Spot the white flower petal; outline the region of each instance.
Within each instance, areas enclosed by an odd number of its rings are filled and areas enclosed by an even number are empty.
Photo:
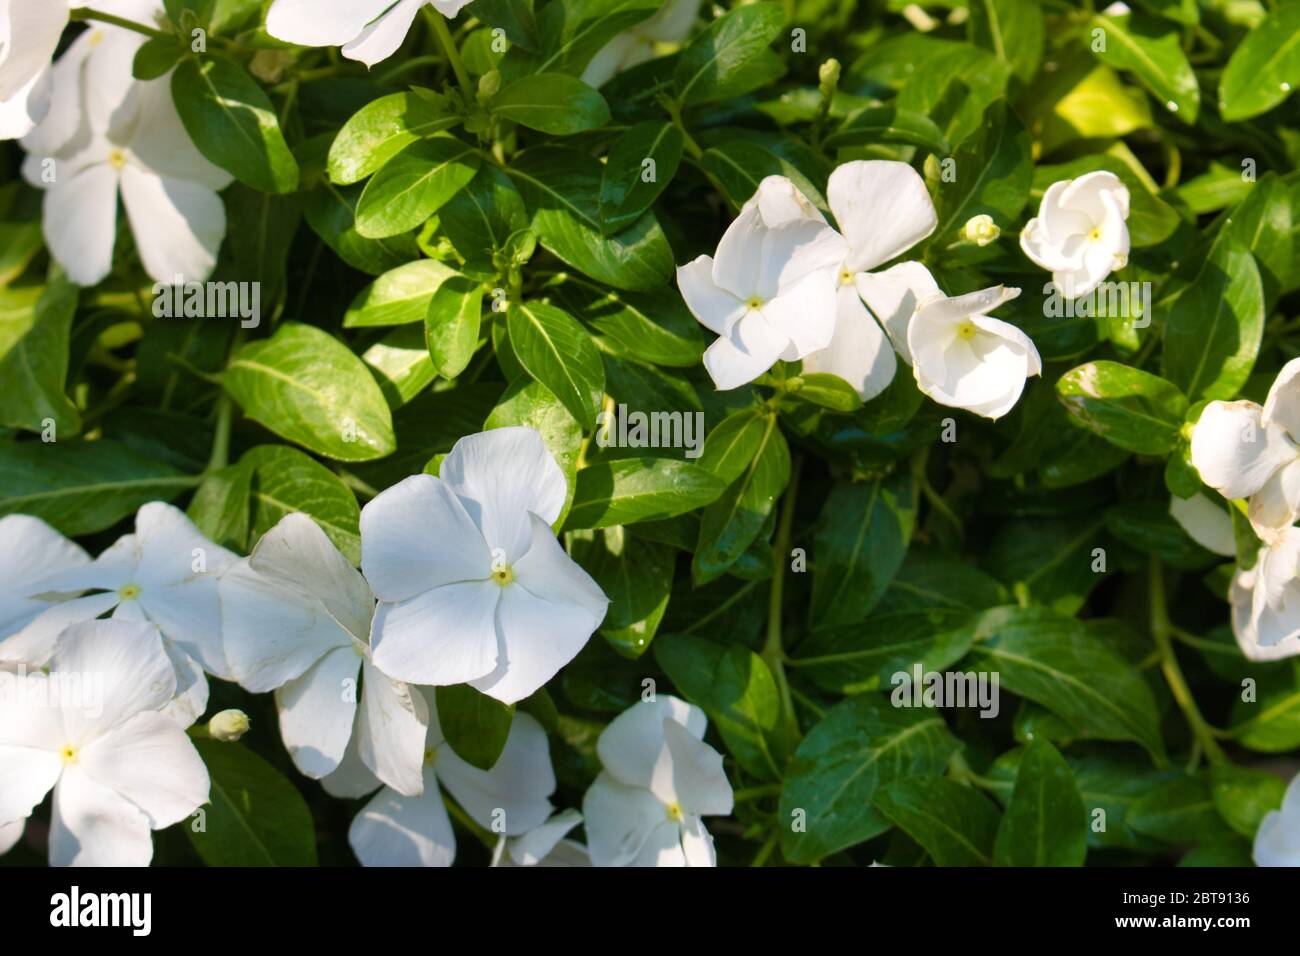
[[[825,217],[788,177],[776,175],[764,177],[755,193],[745,204],[742,210],[757,207],[763,223],[771,229],[801,221],[809,221],[825,224]]]
[[[691,816],[684,821],[681,830],[681,844],[687,867],[716,867],[717,861],[713,840],[699,816]]]
[[[138,867],[148,866],[152,859],[153,849],[149,820],[146,814],[125,798],[94,780],[80,767],[71,764],[65,771],[55,789],[49,841],[49,862],[53,866]]]
[[[320,779],[323,789],[333,797],[348,799],[356,799],[372,794],[384,784],[373,774],[361,759],[359,748],[360,729],[355,727],[339,766],[332,773]],[[358,723],[362,711],[358,709]]]
[[[55,785],[64,769],[60,752],[28,746],[0,744],[0,818],[9,821],[27,818]],[[0,708],[1,714],[6,708]]]
[[[467,763],[447,744],[438,748],[434,768],[439,781],[472,819],[485,828],[503,825],[506,835],[522,834],[544,823],[554,809],[549,799],[556,786],[545,731],[529,714],[516,712],[505,746],[496,764],[489,770],[482,770]]]
[[[1170,501],[1170,514],[1192,539],[1206,549],[1226,557],[1236,556],[1235,539],[1230,515],[1204,494],[1199,492],[1186,499],[1173,495]]]
[[[597,752],[605,769],[618,781],[629,786],[649,788],[653,781],[657,763],[665,745],[664,724],[668,721],[679,723],[696,739],[702,739],[707,725],[707,718],[702,710],[670,695],[658,694],[654,701],[640,701],[615,718],[603,731],[597,741]]]
[[[358,682],[361,660],[351,647],[330,652],[299,678],[289,681],[275,692],[282,739],[296,766],[305,775],[318,779],[332,773],[340,765],[352,733],[357,709]]]
[[[677,279],[679,290],[687,306],[697,320],[715,334],[726,335],[740,318],[748,311],[748,306],[733,294],[715,284],[713,278],[713,259],[708,256],[701,256],[686,265],[678,268]]]
[[[85,688],[82,699],[65,701],[61,709],[68,743],[80,747],[121,725],[141,711],[155,711],[167,704],[175,695],[177,683],[174,666],[164,650],[162,639],[156,627],[146,622],[121,620],[95,620],[71,626],[60,638],[55,665],[52,672],[67,680],[79,677]]]
[[[496,614],[502,588],[491,580],[443,585],[399,603],[380,603],[375,614],[371,643],[373,663],[391,677],[409,683],[431,686],[464,683],[491,673],[496,666],[498,653]]]
[[[762,306],[761,312],[768,324],[790,344],[784,357],[792,361],[828,347],[834,335],[837,315],[837,295],[834,275],[830,270],[811,274]]]
[[[205,281],[215,268],[219,250],[226,231],[225,207],[218,194],[207,186],[173,178],[163,178],[151,171],[129,164],[122,171],[121,181],[123,201],[145,271],[157,282],[173,282],[176,276],[182,276],[188,281]]]
[[[668,824],[676,835],[677,824],[667,816],[666,809],[649,790],[620,783],[607,772],[602,772],[588,789],[584,797],[582,810],[592,864],[598,867],[625,866],[634,865],[657,830]],[[658,855],[658,840],[650,852],[653,857]]]
[[[92,620],[115,607],[119,600],[117,593],[107,592],[64,601],[50,607],[12,636],[0,642],[0,661],[11,663],[22,663],[35,667],[44,667],[55,654],[60,637],[70,625]]]
[[[367,661],[363,666],[363,692],[355,733],[358,744],[358,753],[365,766],[387,785],[406,795],[417,795],[423,787],[422,770],[429,715],[424,697],[407,685],[390,679]]]
[[[392,8],[367,26],[361,34],[342,48],[344,57],[364,63],[371,67],[393,55],[403,43],[417,15],[426,0],[400,0]]]
[[[62,179],[47,191],[44,201],[43,221],[45,238],[53,255],[74,283],[83,286],[95,286],[111,273],[116,233],[118,173],[105,163],[87,168],[70,179]]]
[[[8,35],[0,57],[0,100],[6,100],[16,95],[49,65],[68,22],[69,10],[66,0],[11,0],[3,10]]]
[[[26,820],[22,819],[10,823],[0,824],[0,857],[9,852],[21,839],[26,829]]]
[[[209,799],[209,774],[192,742],[183,730],[161,713],[139,713],[125,723],[87,745],[77,754],[77,766],[98,783],[128,800],[146,815],[151,829],[161,829],[185,819]]]
[[[1300,515],[1300,457],[1279,468],[1250,500],[1248,514],[1251,524],[1261,538],[1267,540],[1272,534],[1293,524]]]
[[[569,809],[556,814],[542,824],[515,838],[507,841],[507,849],[512,862],[520,866],[531,866],[542,865],[544,860],[559,846],[568,833],[583,822],[581,813],[574,809]]]
[[[1300,866],[1300,775],[1296,775],[1288,786],[1280,809],[1267,813],[1259,825],[1254,842],[1253,855],[1257,865],[1263,867],[1285,866],[1290,867]]]
[[[730,390],[752,382],[775,364],[789,344],[788,338],[775,329],[760,312],[751,310],[735,325],[730,335],[718,338],[705,351],[703,359],[707,371],[719,390]]]
[[[91,558],[81,547],[69,540],[38,518],[17,514],[0,517],[0,639],[10,636],[31,622],[39,614],[51,606],[50,602],[31,597],[46,590],[40,582],[54,574],[88,565]]]
[[[864,402],[882,393],[893,380],[897,366],[897,358],[893,347],[880,326],[864,306],[854,285],[841,285],[837,295],[837,310],[834,333],[828,348],[807,355],[803,361],[803,371],[807,373],[821,373],[837,375],[853,386]]]
[[[392,0],[275,0],[267,14],[266,29],[268,34],[286,42],[304,46],[341,46],[356,37],[366,26],[392,5]]]
[[[921,303],[942,294],[930,271],[921,262],[907,261],[878,273],[860,273],[855,278],[855,286],[862,300],[883,326],[894,346],[907,364],[913,364],[908,339],[909,322]]]
[[[550,603],[574,605],[587,611],[599,625],[608,608],[609,600],[595,580],[566,553],[548,524],[536,515],[531,515],[531,542],[527,551],[513,566],[515,581],[534,596]]]
[[[831,175],[828,186],[828,201],[849,247],[846,268],[853,273],[871,270],[903,253],[934,232],[938,222],[937,214],[924,182],[917,172],[905,163],[881,160],[866,160],[841,164]]]
[[[664,720],[663,732],[666,745],[657,762],[651,789],[662,800],[671,793],[668,803],[677,803],[688,815],[729,815],[733,808],[733,791],[724,771],[722,755],[674,720]]]
[[[1263,426],[1260,406],[1248,401],[1225,402],[1212,400],[1203,410],[1193,432],[1190,445],[1192,463],[1205,483],[1230,499],[1245,498],[1259,491],[1275,472],[1300,455],[1281,429]]]
[[[413,797],[404,796],[387,787],[380,791],[355,818],[349,830],[349,842],[361,865],[371,867],[449,867],[455,859],[456,840],[440,790],[431,768],[424,770],[424,786],[421,795]]]
[[[1278,373],[1269,391],[1262,413],[1263,424],[1280,427],[1293,437],[1300,437],[1300,359],[1292,359],[1286,363]]]

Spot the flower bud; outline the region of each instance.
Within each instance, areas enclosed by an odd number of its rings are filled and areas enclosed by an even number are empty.
[[[500,72],[494,69],[480,77],[478,85],[478,102],[483,103],[495,96],[501,88],[502,80]]]
[[[841,74],[841,64],[837,59],[831,58],[824,62],[819,69],[819,89],[824,97],[832,97],[837,89]]]
[[[1000,235],[1000,229],[988,214],[980,214],[968,220],[964,227],[963,234],[966,239],[982,247],[997,240]]]
[[[219,713],[212,718],[208,725],[209,736],[213,739],[224,742],[235,742],[242,738],[250,728],[250,719],[244,712],[236,709],[229,709]]]

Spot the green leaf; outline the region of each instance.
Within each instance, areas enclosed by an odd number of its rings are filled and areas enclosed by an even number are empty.
[[[1222,224],[1223,231],[1230,233],[1255,258],[1264,292],[1264,310],[1270,311],[1283,291],[1290,288],[1292,281],[1290,275],[1296,244],[1294,233],[1297,210],[1292,209],[1288,184],[1273,171],[1262,176]]]
[[[872,802],[879,788],[908,777],[939,776],[961,744],[950,734],[941,715],[931,710],[893,707],[884,697],[865,695],[844,700],[829,710],[800,743],[785,776],[778,812],[782,851],[787,860],[797,863],[812,862],[876,836],[889,828],[890,821]]]
[[[411,143],[379,169],[367,184],[359,200],[356,215],[356,228],[361,237],[383,239],[402,234],[422,225],[472,179],[479,168],[480,160],[476,149],[449,135],[441,135]]]
[[[1116,538],[1139,550],[1157,557],[1164,563],[1176,568],[1189,569],[1203,568],[1219,560],[1216,556],[1194,542],[1169,513],[1167,503],[1159,500],[1122,502],[1107,509],[1105,516],[1106,527]]]
[[[419,396],[438,376],[426,342],[423,325],[408,324],[394,328],[368,347],[361,355],[362,361],[366,364],[382,390],[390,409],[399,409]]]
[[[881,787],[873,797],[874,806],[910,837],[924,848],[939,866],[987,866],[992,864],[994,842],[999,830],[999,816],[996,806],[977,790],[944,778],[904,779]]]
[[[1245,38],[1232,53],[1220,78],[1219,101],[1223,119],[1230,122],[1237,122],[1265,112],[1283,102],[1300,83],[1300,5],[1284,2],[1276,6]]]
[[[403,92],[382,97],[367,104],[346,122],[331,145],[328,157],[328,173],[332,181],[341,185],[349,185],[367,178],[416,141],[450,128],[458,123],[459,118],[442,98],[430,93]]]
[[[577,473],[577,488],[565,530],[599,528],[665,519],[689,512],[715,501],[727,487],[723,482],[698,464],[674,459],[648,458],[632,458],[591,465]]]
[[[733,482],[747,470],[762,446],[770,438],[771,420],[758,409],[748,408],[733,413],[709,431],[699,464],[728,483]]]
[[[1079,621],[1043,608],[997,608],[982,615],[970,661],[972,668],[998,674],[1003,688],[1037,703],[1056,713],[1086,735],[1109,740],[1133,740],[1155,755],[1164,752],[1155,701],[1139,670],[1088,631]]]
[[[132,62],[132,78],[142,81],[156,80],[164,76],[179,62],[185,51],[176,39],[169,37],[158,37],[149,39],[140,46]]]
[[[528,426],[538,431],[566,477],[568,495],[565,507],[556,523],[556,527],[562,527],[574,495],[577,461],[583,438],[583,428],[551,391],[539,382],[521,379],[510,386],[486,419],[484,429],[512,426]]]
[[[933,170],[927,167],[930,191],[935,196],[939,222],[929,242],[947,244],[956,240],[959,232],[970,218],[983,214],[990,215],[1001,228],[1007,229],[1014,223],[1028,200],[1033,176],[1031,152],[1032,138],[1021,122],[1004,103],[997,103],[985,113],[983,126],[958,147],[953,159],[957,173],[956,182],[943,182],[937,164]]]
[[[494,165],[484,165],[466,187],[454,196],[439,212],[439,220],[443,230],[469,267],[495,273],[501,271],[497,260],[503,255],[512,256],[528,234],[530,220],[522,196],[502,170]]]
[[[689,105],[729,98],[749,91],[776,75],[770,69],[772,57],[768,47],[777,37],[785,22],[785,14],[780,5],[773,3],[754,3],[735,9],[713,22],[707,30],[695,37],[679,56],[673,78],[677,100],[680,104]]]
[[[529,375],[550,389],[586,430],[594,427],[604,391],[604,372],[599,355],[586,332],[573,318],[554,306],[535,302],[510,304],[507,315],[510,340],[516,356]]]
[[[740,644],[724,644],[685,634],[664,634],[655,643],[655,658],[683,697],[704,710],[740,766],[760,779],[779,780],[789,747],[781,730],[781,707],[777,686],[764,660]]]
[[[774,416],[766,416],[752,456],[718,499],[704,510],[692,570],[697,586],[722,575],[737,562],[758,536],[774,509],[777,499],[788,483],[790,472],[790,452]],[[709,456],[709,438],[702,463]]]
[[[381,391],[359,358],[337,339],[317,328],[296,323],[286,323],[269,339],[248,343],[237,352],[222,379],[226,390],[244,410],[246,414],[280,436],[327,457],[343,461],[366,461],[392,453],[396,447],[390,410]]]
[[[508,172],[518,186],[532,212],[532,224],[543,246],[569,265],[596,280],[623,290],[642,291],[660,289],[671,281],[674,268],[673,253],[653,213],[648,211],[626,229],[609,238],[602,233],[599,206],[603,170],[600,161],[587,153],[558,147],[537,147],[516,156]]]
[[[659,120],[649,120],[631,127],[615,141],[604,166],[600,196],[600,218],[604,234],[613,235],[633,224],[655,201],[672,180],[680,165],[684,148],[684,136],[676,125]]]
[[[199,486],[187,510],[187,515],[205,536],[221,546],[237,551],[245,550],[249,536],[252,469],[246,461],[208,473]]]
[[[428,351],[439,374],[449,379],[460,375],[468,365],[478,346],[482,313],[483,287],[478,283],[464,276],[454,275],[439,286],[429,302],[425,319],[425,338]]]
[[[757,143],[741,139],[717,144],[706,150],[700,160],[701,167],[716,179],[734,205],[739,209],[753,196],[764,179],[773,175],[780,175],[788,178],[816,205],[824,209],[827,205],[819,190],[789,161]]]
[[[289,513],[301,512],[311,517],[346,558],[355,565],[359,564],[361,551],[359,526],[360,508],[353,493],[333,472],[301,451],[287,446],[263,445],[251,449],[242,456],[240,464],[252,470],[249,492],[252,505],[249,548]]]
[[[1203,842],[1216,833],[1226,829],[1205,780],[1187,777],[1177,777],[1149,790],[1133,802],[1126,816],[1126,823],[1138,832],[1172,843],[1189,844]]]
[[[40,518],[68,536],[80,536],[108,529],[133,513],[144,504],[156,500],[169,501],[197,485],[198,481],[154,457],[145,457],[112,440],[102,439],[91,442],[30,442],[0,445],[0,516],[19,512]]]
[[[971,0],[968,33],[972,44],[991,52],[1021,80],[1027,82],[1035,77],[1042,54],[1045,30],[1042,10],[1037,0]]]
[[[1177,28],[1141,13],[1114,16],[1098,15],[1091,20],[1092,28],[1104,31],[1105,47],[1100,51],[1090,42],[1089,47],[1097,59],[1108,66],[1132,72],[1167,110],[1189,125],[1195,125],[1200,105],[1200,93],[1194,72],[1182,48],[1181,33]]]
[[[0,391],[0,425],[44,433],[51,422],[54,427],[51,440],[74,436],[81,428],[80,413],[64,392],[69,362],[70,334],[78,302],[78,289],[58,272],[46,288],[0,288],[0,379],[5,385]]]
[[[1164,314],[1164,347],[1162,351],[1162,373],[1193,401],[1201,398],[1232,399],[1249,377],[1262,341],[1265,318],[1262,281],[1253,257],[1233,236],[1227,235],[1216,241],[1193,283],[1181,291]]]
[[[537,17],[538,54],[531,54],[524,50],[512,51],[503,65],[503,71],[509,78],[545,72],[581,73],[595,54],[617,35],[654,14],[661,6],[659,0],[555,0],[544,7]]]
[[[347,328],[390,326],[423,321],[428,312],[430,302],[443,283],[455,276],[455,271],[437,260],[420,259],[384,273],[358,294],[344,315],[343,326]]]
[[[855,483],[836,482],[820,513],[813,549],[813,582],[809,626],[814,630],[857,623],[865,619],[884,594],[906,554],[916,520],[917,490],[909,471],[903,469],[884,479]]]
[[[656,634],[668,605],[672,589],[675,566],[675,552],[666,545],[640,539],[616,526],[599,532],[575,533],[569,536],[572,556],[596,581],[611,602],[600,626],[601,634],[621,656],[635,660],[643,654]]]
[[[1000,866],[1082,866],[1086,857],[1088,820],[1074,775],[1058,751],[1047,740],[1037,739],[1025,746],[1016,777],[1015,786],[998,829],[993,861]]]
[[[476,690],[467,684],[438,687],[435,697],[438,721],[447,741],[455,752],[468,763],[482,770],[490,770],[501,756],[514,718],[515,706],[504,704]]]
[[[701,326],[687,308],[680,294],[674,289],[662,289],[650,292],[623,292],[607,289],[570,274],[559,274],[546,288],[546,293],[569,313],[608,337],[604,345],[624,357],[663,366],[689,368],[699,364],[704,348]]]
[[[262,315],[274,314],[287,289],[287,264],[291,246],[302,220],[300,197],[268,194],[240,184],[233,184],[223,192],[227,213],[227,260],[224,255],[215,278],[259,284],[259,307]]]
[[[238,63],[219,55],[186,58],[172,75],[171,86],[174,101],[188,135],[205,157],[246,184],[264,192],[287,193],[298,189],[299,167],[281,131],[273,104],[262,89]]]
[[[1219,764],[1211,769],[1211,795],[1219,813],[1232,829],[1249,839],[1253,839],[1264,816],[1269,812],[1280,809],[1287,784],[1274,774],[1230,764]]]
[[[211,777],[210,804],[199,810],[204,814],[203,827],[196,827],[192,817],[181,824],[191,844],[208,866],[275,866],[312,867],[317,865],[315,833],[310,810],[295,786],[263,759],[242,745],[208,740],[196,740],[195,745]]]
[[[950,145],[937,125],[924,114],[899,109],[891,105],[865,107],[848,116],[837,130],[825,139],[827,149],[881,143],[897,143],[919,147],[939,156],[947,156]]]
[[[1120,363],[1103,360],[1084,364],[1064,374],[1057,384],[1057,395],[1076,423],[1094,432],[1116,446],[1143,454],[1165,455],[1176,447],[1188,401],[1177,387],[1164,379]]]
[[[372,240],[361,236],[355,229],[355,210],[363,188],[358,185],[347,187],[336,187],[328,183],[324,183],[308,195],[304,207],[304,215],[314,232],[348,265],[374,276],[379,276],[415,259],[418,254],[414,239],[408,235],[382,240]]]
[[[559,73],[543,73],[524,77],[506,86],[491,100],[489,107],[492,113],[526,127],[554,135],[569,135],[603,126],[610,121],[610,108],[601,94],[577,78]]]

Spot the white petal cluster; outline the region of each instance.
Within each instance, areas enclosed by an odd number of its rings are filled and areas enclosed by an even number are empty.
[[[45,191],[43,226],[49,250],[74,282],[84,286],[96,285],[112,272],[120,195],[143,267],[154,281],[203,280],[212,272],[226,228],[225,208],[218,194],[233,178],[203,157],[187,135],[171,96],[169,76],[141,82],[132,77],[132,61],[146,38],[124,28],[96,24],[79,36],[50,70],[48,112],[21,141],[28,154],[22,172],[30,184]],[[158,0],[118,0],[118,12],[148,22],[162,11]]]
[[[939,403],[992,418],[1002,417],[1019,400],[1026,378],[1041,373],[1041,360],[1031,340],[1016,327],[986,314],[1020,293],[999,287],[952,298],[945,296],[926,266],[909,260],[874,272],[932,234],[938,218],[923,180],[908,164],[870,160],[841,164],[829,178],[828,200],[838,232],[788,178],[768,177],[725,233],[714,257],[702,256],[678,270],[678,287],[697,321],[720,336],[705,353],[705,365],[718,388],[727,390],[754,381],[776,362],[802,360],[804,372],[836,374],[853,386],[864,402],[882,393],[893,381],[899,358],[911,365],[919,389]]]
[[[1262,407],[1250,401],[1211,401],[1202,411],[1191,436],[1191,459],[1203,482],[1229,500],[1247,499],[1247,516],[1262,545],[1252,566],[1238,569],[1230,589],[1234,631],[1246,657],[1257,660],[1272,660],[1300,653],[1300,528],[1293,527],[1300,514],[1300,369],[1300,360],[1291,360],[1279,372]]]
[[[1127,264],[1130,242],[1127,224],[1130,208],[1129,192],[1117,175],[1108,171],[1095,171],[1074,179],[1055,182],[1045,192],[1037,216],[1027,223],[1020,236],[1022,251],[1038,266],[1052,272],[1054,285],[1062,295],[1070,299],[1089,294],[1113,271],[1121,269]]]
[[[392,56],[402,44],[422,7],[429,6],[445,17],[453,18],[473,0],[325,0],[274,0],[267,14],[266,29],[271,36],[289,43],[310,47],[337,46],[345,57],[372,66]]]
[[[50,63],[69,18],[69,7],[66,0],[39,0],[39,2],[7,2],[0,6],[0,139],[15,139],[27,135],[48,109],[50,90]]]

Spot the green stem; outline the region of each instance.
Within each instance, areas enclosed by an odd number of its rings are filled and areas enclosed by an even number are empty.
[[[448,28],[446,18],[441,14],[426,6],[421,8],[445,52],[468,104],[473,104],[476,100],[476,90]]]
[[[1162,670],[1172,693],[1208,760],[1215,765],[1228,764],[1228,759],[1218,742],[1213,728],[1204,720],[1187,684],[1175,654],[1171,638],[1174,628],[1168,617],[1162,565],[1154,556],[1150,563],[1149,580],[1151,632],[1161,658]]]
[[[88,7],[79,7],[71,9],[69,16],[72,21],[93,21],[105,23],[136,32],[145,36],[156,39],[177,40],[175,35],[137,22],[110,14],[100,12]]]
[[[784,495],[773,552],[774,570],[770,585],[767,637],[760,656],[768,666],[778,687],[784,720],[791,742],[799,738],[799,729],[792,696],[785,672],[785,656],[782,641],[782,622],[784,578],[789,556],[794,512],[803,460],[801,453],[792,462],[790,480]]]
[[[228,465],[230,442],[233,420],[233,403],[229,395],[223,390],[218,399],[217,408],[217,420],[210,458],[205,473],[212,473]]]
[[[734,791],[734,802],[739,803],[779,794],[782,788],[782,784],[769,784],[741,789]]]
[[[773,833],[764,843],[752,861],[751,866],[756,868],[763,867],[771,856],[776,847],[778,840],[777,836]]]

